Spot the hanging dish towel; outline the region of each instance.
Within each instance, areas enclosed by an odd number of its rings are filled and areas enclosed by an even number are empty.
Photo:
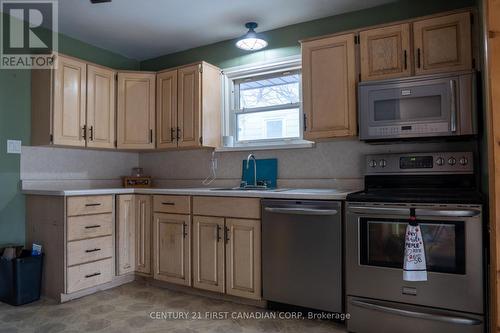
[[[408,281],[427,281],[426,259],[425,252],[421,229],[416,219],[415,213],[415,209],[412,208],[410,214],[410,220],[406,229],[405,242],[404,264],[403,271],[403,280]]]

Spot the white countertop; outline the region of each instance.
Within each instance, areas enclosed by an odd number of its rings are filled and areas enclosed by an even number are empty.
[[[332,189],[279,189],[276,191],[229,190],[204,188],[149,188],[145,189],[131,188],[100,188],[90,189],[50,188],[37,188],[23,189],[22,193],[28,195],[59,196],[72,196],[95,195],[118,194],[155,194],[178,195],[203,196],[247,197],[286,199],[334,200],[345,200],[347,195],[358,190]]]

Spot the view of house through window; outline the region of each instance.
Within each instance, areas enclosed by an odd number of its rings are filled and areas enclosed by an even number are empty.
[[[238,142],[288,139],[301,138],[300,83],[300,71],[296,70],[234,80],[234,110],[236,125],[236,136]]]

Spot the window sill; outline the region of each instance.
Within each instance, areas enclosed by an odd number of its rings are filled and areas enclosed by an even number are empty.
[[[268,143],[262,144],[264,143],[239,144],[234,146],[228,147],[221,147],[214,150],[217,152],[227,152],[248,151],[271,150],[294,149],[308,148],[312,148],[316,145],[314,142],[303,140],[298,140],[286,143],[282,142],[274,143]]]

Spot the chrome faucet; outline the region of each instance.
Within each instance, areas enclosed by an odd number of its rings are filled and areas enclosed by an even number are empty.
[[[248,155],[247,160],[246,167],[247,171],[249,169],[249,165],[250,159],[253,159],[254,165],[254,186],[257,186],[257,168],[256,159],[254,155],[252,153]]]

